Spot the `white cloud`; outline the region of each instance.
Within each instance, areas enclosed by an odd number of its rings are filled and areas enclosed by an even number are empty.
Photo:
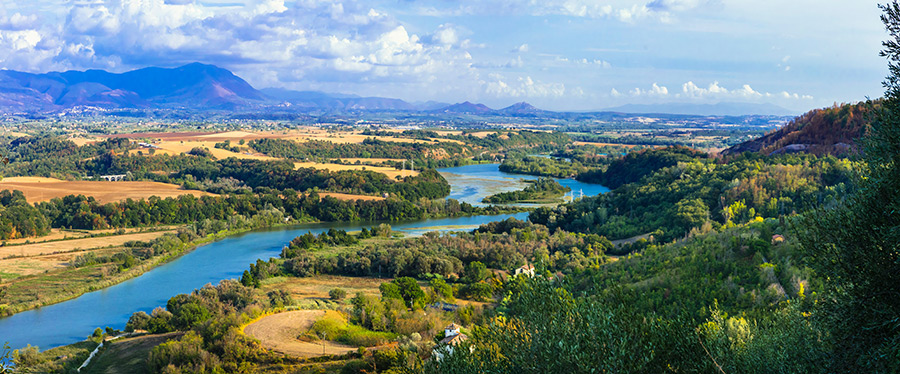
[[[669,93],[667,87],[658,85],[658,83],[653,83],[650,89],[647,90],[643,90],[639,88],[635,88],[630,91],[631,96],[645,96],[658,97],[667,96]]]
[[[526,42],[525,44],[523,44],[512,50],[514,51],[511,52],[525,53],[529,51],[529,46]]]
[[[508,97],[517,98],[523,97],[542,98],[557,98],[566,95],[567,91],[564,84],[560,83],[545,83],[533,80],[530,76],[517,77],[513,80],[509,80],[498,74],[489,74],[490,80],[481,82],[485,92],[490,95],[500,98]],[[568,93],[575,95],[584,91],[580,90]]]
[[[785,91],[775,94],[755,90],[749,84],[745,84],[736,89],[729,89],[719,84],[716,80],[705,87],[698,86],[692,80],[682,84],[681,92],[671,96],[678,100],[685,100],[699,102],[730,100],[745,101],[752,102],[775,97],[786,99],[793,99],[812,100],[813,96],[794,93],[789,93]],[[647,97],[657,97],[670,96],[667,88],[654,83],[650,89],[644,89],[636,88],[628,92],[631,96],[638,97],[642,96]],[[618,97],[619,93],[615,88],[611,92],[612,97]]]

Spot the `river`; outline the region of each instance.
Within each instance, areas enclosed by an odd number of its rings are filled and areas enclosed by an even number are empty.
[[[309,232],[318,233],[334,228],[355,231],[378,223],[342,222],[309,224],[254,231],[224,238],[200,247],[166,264],[149,271],[140,276],[111,287],[85,294],[75,299],[20,313],[0,319],[0,344],[7,342],[15,349],[29,344],[47,349],[84,340],[97,327],[110,327],[122,329],[132,313],[143,310],[148,313],[158,306],[164,306],[169,298],[180,293],[187,293],[208,283],[217,284],[221,279],[239,278],[248,265],[258,259],[266,259],[278,256],[283,246],[296,236]],[[479,204],[488,191],[508,191],[520,188],[525,184],[518,179],[532,179],[536,177],[500,173],[496,163],[443,169],[439,170],[451,184],[451,198]],[[419,235],[425,231],[471,229],[481,224],[513,217],[525,220],[528,213],[502,215],[435,219],[390,223],[394,229],[412,235]],[[605,187],[561,179],[560,182],[571,181],[570,187],[584,190],[585,196],[609,191]]]

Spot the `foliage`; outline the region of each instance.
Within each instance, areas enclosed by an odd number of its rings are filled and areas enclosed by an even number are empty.
[[[835,104],[831,107],[813,110],[794,119],[787,124],[759,138],[736,145],[722,152],[727,155],[735,155],[744,152],[755,152],[766,155],[795,152],[799,151],[819,155],[852,155],[858,152],[856,140],[865,135],[868,126],[880,109],[881,100],[869,100],[853,104]],[[789,146],[799,146],[798,150],[791,150]]]
[[[707,156],[703,153],[683,146],[674,146],[660,149],[652,149],[636,152],[632,152],[612,162],[605,171],[579,174],[578,179],[585,182],[598,183],[613,189],[626,184],[636,182],[642,178],[664,168],[674,166],[681,162],[686,162]]]
[[[567,178],[582,174],[595,169],[589,168],[578,161],[571,162],[543,157],[529,156],[519,158],[515,157],[508,157],[504,159],[498,169],[503,172],[562,178]]]
[[[897,297],[900,293],[900,263],[897,259],[900,252],[900,199],[896,193],[900,185],[898,166],[900,159],[900,144],[897,140],[900,135],[900,3],[893,1],[880,7],[884,12],[882,19],[890,36],[883,44],[882,56],[888,58],[890,73],[885,82],[886,96],[873,122],[867,138],[863,140],[865,164],[860,173],[858,192],[839,207],[821,210],[809,216],[804,226],[809,229],[804,235],[804,248],[810,259],[811,266],[825,279],[827,294],[823,301],[819,315],[830,335],[833,347],[828,369],[834,372],[900,372],[900,324],[897,319],[900,309]]]
[[[333,300],[338,301],[342,300],[346,297],[347,293],[346,291],[340,288],[335,288],[329,291],[329,297]]]
[[[535,201],[537,200],[557,198],[572,190],[563,186],[553,179],[549,178],[541,178],[535,181],[528,181],[530,184],[520,191],[504,192],[489,196],[484,198],[481,202],[493,204],[501,204],[519,202]]]
[[[712,163],[702,158],[666,167],[646,176],[639,182],[626,184],[607,194],[586,198],[554,208],[539,208],[528,217],[530,221],[548,226],[551,230],[562,229],[567,231],[595,233],[613,239],[623,239],[650,233],[658,240],[667,241],[683,236],[703,221],[707,213],[714,226],[744,223],[757,217],[766,218],[805,212],[819,206],[837,203],[850,193],[849,176],[853,163],[828,156],[822,158],[806,155],[788,155],[766,158],[756,156],[739,158],[723,164]],[[662,159],[676,159],[673,155]]]

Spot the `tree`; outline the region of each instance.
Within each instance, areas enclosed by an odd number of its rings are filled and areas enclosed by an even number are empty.
[[[347,294],[345,290],[339,288],[335,288],[329,291],[329,296],[332,300],[337,301],[339,301],[345,298]]]
[[[485,279],[489,276],[489,272],[486,267],[482,262],[474,261],[466,266],[464,273],[463,281],[466,283],[476,283],[481,281]]]
[[[819,316],[830,334],[833,347],[830,372],[900,372],[900,324],[896,318],[900,313],[900,260],[900,199],[896,192],[900,187],[900,88],[900,4],[895,0],[888,4],[879,6],[884,12],[881,18],[889,34],[880,56],[887,58],[890,73],[883,84],[886,89],[885,99],[873,118],[869,132],[862,142],[865,162],[857,179],[858,193],[846,199],[843,205],[835,209],[824,209],[807,217],[808,232],[800,238],[811,265],[826,281],[827,294],[823,301]]]
[[[426,297],[425,293],[419,286],[415,279],[408,277],[401,277],[394,280],[393,283],[397,285],[401,296],[407,307],[414,308],[414,309],[424,304]]]
[[[10,364],[10,360],[12,356],[11,349],[8,343],[4,343],[0,349],[0,374],[11,374],[13,369]]]
[[[382,299],[403,299],[398,285],[394,283],[383,283],[378,287],[382,295]]]
[[[146,312],[141,311],[133,313],[129,319],[126,325],[125,332],[132,332],[136,330],[146,330],[149,322],[151,318]]]

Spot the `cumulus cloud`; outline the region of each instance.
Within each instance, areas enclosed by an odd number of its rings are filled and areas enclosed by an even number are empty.
[[[700,101],[732,100],[745,101],[760,101],[767,98],[775,98],[805,100],[812,100],[813,96],[794,93],[789,93],[785,91],[778,93],[761,92],[754,89],[747,83],[738,88],[730,89],[723,87],[719,82],[714,81],[706,86],[700,86],[691,81],[682,84],[682,91],[673,95],[669,95],[667,87],[654,83],[650,89],[644,89],[636,88],[630,91],[631,96],[638,97],[638,96],[657,97],[669,96],[677,100]],[[613,89],[610,94],[614,97],[618,97],[622,95],[617,90]]]
[[[658,83],[653,83],[650,89],[646,89],[636,88],[630,91],[631,96],[646,96],[657,97],[668,96],[669,92],[667,87],[658,85]]]
[[[566,95],[567,91],[565,85],[561,83],[545,83],[533,80],[530,76],[517,77],[512,80],[505,78],[498,74],[489,74],[489,80],[480,81],[487,94],[500,98],[508,97],[515,98],[525,97],[540,98],[557,98]],[[572,95],[577,95],[579,91],[569,92]]]
[[[465,38],[468,31],[452,24],[444,24],[429,32],[413,33],[391,16],[355,0],[330,1],[308,0],[287,3],[281,0],[245,0],[241,2],[204,2],[185,0],[111,0],[100,2],[70,2],[62,11],[60,24],[41,24],[39,16],[16,13],[9,16],[0,15],[0,68],[41,72],[52,70],[100,68],[120,71],[152,65],[173,66],[196,61],[216,64],[231,69],[257,86],[338,83],[350,85],[377,82],[423,86],[443,77],[452,82],[477,82],[477,74],[471,66],[471,55],[464,49],[478,47]]]

